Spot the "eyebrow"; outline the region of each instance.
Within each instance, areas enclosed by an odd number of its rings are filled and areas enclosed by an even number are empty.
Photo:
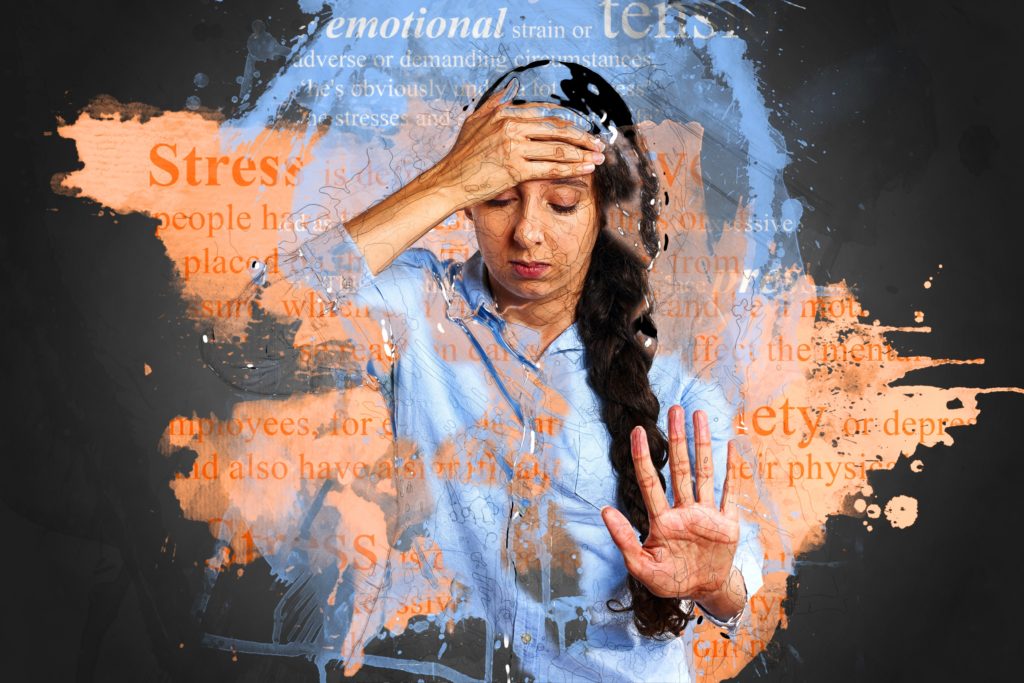
[[[585,189],[589,189],[590,186],[584,181],[577,178],[563,178],[559,179],[555,179],[548,182],[554,185],[567,185],[579,187]]]

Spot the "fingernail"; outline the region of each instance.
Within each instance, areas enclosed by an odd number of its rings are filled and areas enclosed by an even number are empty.
[[[682,436],[684,431],[683,426],[684,419],[681,409],[673,409],[671,412],[670,417],[672,417],[670,427],[673,436],[678,437]]]
[[[594,137],[593,140],[600,149],[603,152],[606,148],[606,143],[598,137]]]
[[[580,170],[585,173],[592,172],[595,170],[595,166],[592,162],[581,165]]]
[[[594,152],[589,154],[590,159],[597,164],[603,163],[605,157],[603,154]]]

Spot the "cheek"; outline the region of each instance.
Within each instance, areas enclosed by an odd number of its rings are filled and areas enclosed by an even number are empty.
[[[560,250],[574,262],[583,254],[591,251],[596,240],[597,216],[591,211],[584,213],[578,214],[576,220],[567,223],[560,229],[559,246]]]
[[[478,231],[484,232],[489,239],[497,240],[504,238],[512,228],[512,216],[510,212],[495,209],[479,215],[474,223]]]
[[[512,225],[511,219],[506,212],[498,211],[490,211],[476,217],[474,224],[478,239],[483,249],[483,243],[487,242],[489,247],[494,247],[503,243]]]

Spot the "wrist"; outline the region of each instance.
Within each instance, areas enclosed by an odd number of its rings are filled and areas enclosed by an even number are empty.
[[[741,572],[734,565],[731,569],[728,577],[717,590],[695,595],[691,597],[706,615],[719,622],[728,620],[740,614],[748,599],[745,582]]]
[[[448,157],[444,157],[417,177],[415,181],[445,207],[446,215],[451,215],[469,206],[473,203],[462,185],[454,178],[449,166],[450,162]]]

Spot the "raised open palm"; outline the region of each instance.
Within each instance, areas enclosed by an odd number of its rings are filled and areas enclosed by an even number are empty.
[[[706,414],[699,410],[693,414],[696,474],[696,496],[691,481],[683,408],[673,405],[669,412],[669,459],[674,505],[670,506],[651,459],[645,429],[636,426],[631,435],[633,462],[648,513],[650,531],[642,545],[634,528],[624,514],[610,505],[602,509],[602,517],[614,541],[624,557],[627,570],[656,596],[700,601],[721,590],[729,579],[739,537],[737,486],[730,483],[730,476],[738,467],[740,457],[732,440],[728,445],[728,468],[720,508],[715,506],[710,432]]]

